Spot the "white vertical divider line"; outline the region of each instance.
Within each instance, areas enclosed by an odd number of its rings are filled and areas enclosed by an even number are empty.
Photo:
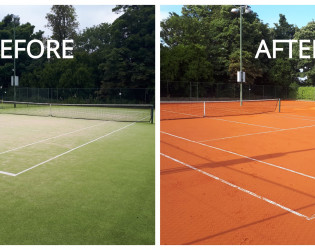
[[[160,245],[160,19],[161,21],[160,12],[160,3],[156,1],[155,8],[155,245],[158,246]]]

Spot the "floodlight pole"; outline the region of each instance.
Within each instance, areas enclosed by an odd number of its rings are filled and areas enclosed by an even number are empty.
[[[240,104],[242,107],[243,100],[243,96],[242,85],[244,80],[243,77],[243,71],[242,54],[242,30],[243,14],[245,9],[245,13],[247,13],[251,12],[251,8],[246,5],[242,5],[237,8],[233,8],[231,11],[232,13],[236,13],[239,12],[240,14],[240,71],[239,75],[240,79]]]
[[[18,16],[14,15],[13,14],[13,18],[14,30],[13,28],[14,36],[14,53],[13,57],[14,61],[14,70],[13,68],[14,74],[13,79],[14,95],[14,108],[16,104],[15,105],[16,99],[16,67],[15,52],[16,48],[15,47],[15,30],[16,26],[15,23]]]
[[[241,76],[240,79],[241,77],[240,88],[240,106],[242,106],[243,100],[243,99],[242,92],[243,94],[242,87],[243,79],[243,75],[242,68],[243,70],[242,59],[242,20],[243,10],[243,6],[240,6],[240,72]]]

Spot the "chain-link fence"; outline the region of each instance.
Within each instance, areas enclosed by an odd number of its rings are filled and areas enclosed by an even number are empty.
[[[92,103],[125,104],[154,104],[155,96],[155,90],[152,88],[122,88],[108,89],[80,88],[27,88],[19,87],[15,88],[15,98],[14,95],[14,87],[0,89],[0,96],[1,100],[13,101],[14,100],[24,102],[56,103]]]
[[[225,100],[240,99],[240,85],[235,83],[219,83],[197,82],[183,82],[165,81],[161,81],[161,101],[173,100],[174,101],[178,100],[179,101],[189,100],[190,101],[221,100]],[[272,85],[251,85],[243,83],[243,99],[267,99],[280,98],[285,99],[290,98],[291,95],[289,87]]]

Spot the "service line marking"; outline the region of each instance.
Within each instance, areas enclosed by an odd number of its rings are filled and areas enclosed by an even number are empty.
[[[275,129],[279,130],[280,128],[273,127],[267,126],[256,124],[247,123],[243,122],[236,121],[223,119],[219,118],[207,117],[205,118],[212,119],[222,121],[224,121],[234,123],[242,124],[246,125],[255,126],[266,128]]]
[[[207,140],[199,141],[197,142],[207,142],[212,141],[223,140],[228,139],[241,137],[248,136],[257,135],[261,134],[272,133],[284,131],[296,130],[299,129],[315,127],[315,123],[314,125],[310,125],[299,127],[290,128],[274,130],[270,131],[268,131],[253,133],[245,134],[241,135],[233,136],[218,138],[211,139]]]
[[[28,171],[33,169],[44,164],[56,159],[73,151],[83,147],[87,145],[97,141],[103,138],[118,132],[126,128],[135,124],[137,122],[134,122],[115,130],[97,138],[85,143],[81,145],[71,149],[65,152],[55,156],[47,160],[33,166],[15,174],[13,173],[6,172],[2,171],[0,171],[0,174],[3,174],[13,176],[17,176]]]
[[[59,135],[44,139],[31,143],[21,146],[14,148],[1,152],[0,151],[0,155],[11,152],[16,151],[20,149],[22,149],[30,146],[44,142],[54,139],[71,134],[85,130],[91,128],[102,125],[107,122],[103,122],[95,125],[90,126],[75,130],[70,132],[64,133]]]
[[[307,220],[311,220],[315,218],[315,215],[309,216],[307,216],[287,207],[280,204],[267,198],[257,194],[253,192],[236,185],[229,182],[216,176],[197,168],[181,161],[162,153],[159,153],[163,156],[173,161],[185,166],[209,177],[227,185],[233,188],[235,188],[252,196],[262,200],[280,208],[300,217],[301,217]]]
[[[182,137],[178,136],[165,132],[161,131],[161,133],[171,136],[175,138],[183,140],[197,144],[210,148],[224,152],[235,155],[240,157],[245,158],[249,160],[257,162],[273,167],[290,172],[301,176],[315,180],[315,177],[299,172],[289,169],[283,167],[270,163],[260,160],[247,156],[243,155],[230,151],[216,147],[199,142],[195,141]]]

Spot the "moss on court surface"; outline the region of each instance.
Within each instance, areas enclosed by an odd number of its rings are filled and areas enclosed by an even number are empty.
[[[15,177],[0,174],[0,219],[1,223],[0,232],[0,244],[24,245],[49,244],[72,244],[76,245],[87,244],[96,244],[100,245],[113,244],[154,244],[155,230],[155,199],[154,168],[155,163],[154,150],[154,125],[147,123],[137,123],[49,162]],[[6,155],[0,155],[0,160],[6,161]],[[117,123],[118,128],[130,123]],[[24,157],[33,158],[32,154]],[[40,118],[44,119],[59,119],[57,118]],[[75,121],[68,119],[70,123]],[[71,135],[67,138],[71,141]]]

